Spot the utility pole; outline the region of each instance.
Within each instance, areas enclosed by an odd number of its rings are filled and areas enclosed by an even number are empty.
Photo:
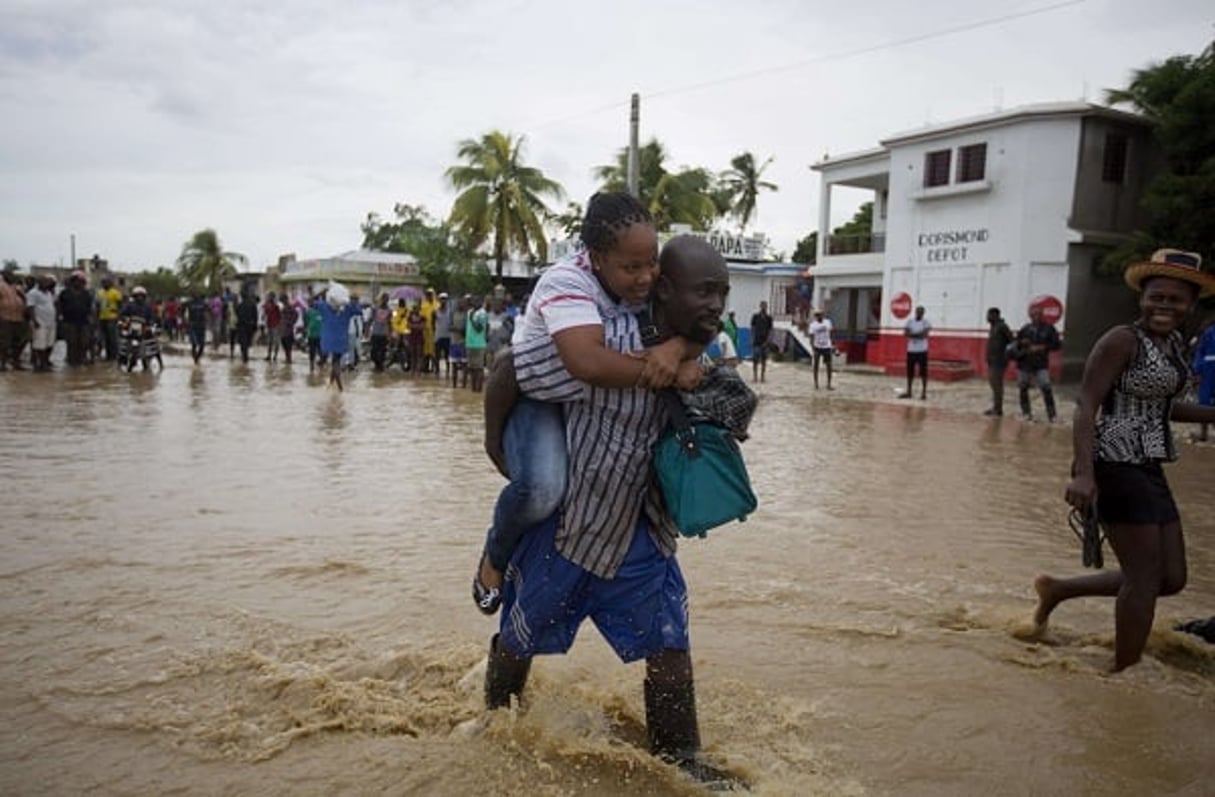
[[[628,192],[635,197],[639,197],[639,151],[638,147],[639,127],[639,115],[640,101],[638,93],[632,93],[631,98],[630,127],[630,137],[627,164],[627,182]]]
[[[76,239],[75,234],[70,234],[70,252],[71,256],[70,267],[72,271],[76,270]]]

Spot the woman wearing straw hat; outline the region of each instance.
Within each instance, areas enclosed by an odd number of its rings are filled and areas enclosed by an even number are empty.
[[[1133,264],[1125,273],[1126,282],[1140,294],[1141,317],[1133,324],[1112,328],[1097,342],[1087,359],[1074,418],[1073,439],[1074,452],[1073,475],[1064,499],[1082,513],[1093,511],[1104,527],[1121,569],[1062,580],[1043,575],[1034,582],[1040,600],[1034,618],[1037,633],[1045,630],[1051,612],[1061,602],[1081,596],[1115,596],[1115,672],[1139,662],[1151,628],[1158,596],[1177,594],[1186,583],[1186,563],[1181,522],[1160,463],[1177,459],[1169,422],[1215,422],[1215,408],[1173,401],[1186,386],[1188,375],[1179,328],[1199,298],[1215,294],[1215,275],[1202,271],[1199,254],[1161,248],[1148,261]]]

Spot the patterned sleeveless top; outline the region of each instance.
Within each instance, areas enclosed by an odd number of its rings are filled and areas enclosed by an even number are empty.
[[[1097,423],[1097,459],[1103,461],[1136,464],[1175,460],[1177,456],[1169,422],[1172,400],[1185,388],[1188,372],[1182,355],[1182,339],[1178,332],[1171,333],[1163,349],[1154,344],[1140,327],[1133,324],[1130,328],[1138,339],[1137,352],[1104,399],[1100,418]]]

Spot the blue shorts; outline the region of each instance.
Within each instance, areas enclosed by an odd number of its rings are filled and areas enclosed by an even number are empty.
[[[622,661],[626,663],[647,658],[667,649],[689,650],[687,589],[675,556],[665,557],[653,541],[644,514],[639,518],[627,556],[613,579],[598,578],[560,555],[554,545],[559,513],[525,533],[506,571],[500,626],[500,644],[517,657],[568,652],[583,620],[589,617]]]
[[[450,348],[450,352],[449,356],[452,361],[460,362],[466,360],[466,351],[463,343],[456,343],[452,342]]]

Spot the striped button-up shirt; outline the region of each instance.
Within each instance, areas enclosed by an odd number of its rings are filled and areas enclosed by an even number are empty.
[[[602,325],[606,347],[622,352],[642,349],[641,328],[632,308],[615,302],[604,292],[588,268],[575,258],[552,267],[538,282],[513,345],[518,386],[526,395],[539,400],[564,402],[570,478],[555,543],[559,554],[599,577],[613,578],[626,556],[641,512],[646,510],[655,542],[667,556],[674,552],[676,532],[653,485],[652,449],[666,423],[666,414],[654,393],[646,390],[597,388],[576,380],[566,371],[550,335],[568,327],[595,324]]]

